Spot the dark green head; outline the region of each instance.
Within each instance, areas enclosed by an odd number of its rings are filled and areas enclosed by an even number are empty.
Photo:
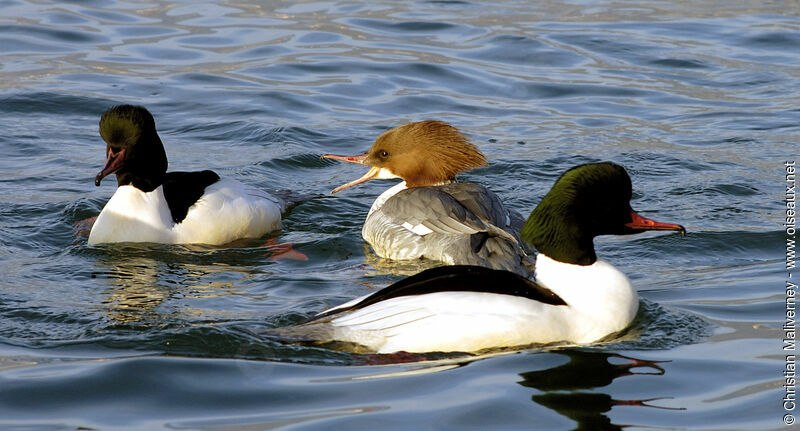
[[[119,105],[106,110],[101,117],[99,125],[99,133],[107,145],[106,151],[107,159],[105,166],[97,175],[94,183],[99,186],[102,179],[112,173],[116,174],[117,180],[119,186],[130,184],[146,192],[151,191],[160,185],[166,172],[168,164],[166,154],[161,141],[156,131],[154,120],[152,116],[144,107],[129,105]]]
[[[686,233],[681,225],[660,223],[639,216],[631,207],[632,187],[630,178],[622,166],[609,162],[576,166],[563,173],[540,203],[531,213],[522,230],[522,237],[536,247],[538,251],[558,261],[588,266],[597,260],[593,244],[594,237],[600,235],[622,235],[639,233],[648,230],[676,230]]]

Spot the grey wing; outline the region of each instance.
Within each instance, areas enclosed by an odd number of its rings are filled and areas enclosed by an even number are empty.
[[[490,190],[480,185],[472,183],[456,183],[439,186],[441,190],[451,195],[470,211],[482,220],[487,220],[492,224],[518,237],[522,225],[524,221],[519,213],[515,211],[508,210],[496,194]]]
[[[501,227],[492,222],[501,218],[502,226],[506,226],[505,217],[497,215],[492,206],[479,203],[484,199],[482,194],[473,195],[469,190],[461,190],[448,186],[443,186],[411,188],[404,190],[388,200],[381,209],[384,215],[388,217],[392,223],[403,226],[412,231],[423,234],[432,232],[470,235],[481,232],[488,232],[494,235],[517,241],[514,235],[507,232]],[[449,193],[458,190],[456,196]],[[462,184],[453,184],[457,186]]]
[[[494,194],[481,186],[466,183],[440,186],[409,188],[398,193],[386,201],[383,206],[368,217],[361,234],[379,256],[395,259],[413,259],[421,257],[457,264],[486,266],[491,268],[510,270],[526,277],[531,276],[533,262],[515,231],[510,232],[503,228],[510,226],[513,218]]]
[[[512,235],[528,254],[532,254],[534,250],[530,245],[520,239],[520,233],[526,219],[518,212],[507,208],[494,192],[480,185],[472,183],[455,183],[441,186],[442,191],[447,192],[478,217],[484,220],[488,220],[494,225]]]

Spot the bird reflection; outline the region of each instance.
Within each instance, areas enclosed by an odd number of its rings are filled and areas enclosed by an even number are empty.
[[[126,259],[107,259],[100,262],[108,266],[108,270],[102,272],[109,286],[107,290],[108,298],[103,301],[108,315],[112,320],[122,323],[130,323],[145,320],[151,320],[158,317],[157,308],[169,295],[170,287],[160,282],[159,277],[160,269],[158,263],[153,259],[142,257],[130,257]]]
[[[411,276],[430,268],[441,266],[441,263],[434,261],[425,259],[409,260],[395,260],[379,257],[373,252],[368,244],[363,243],[364,253],[364,264],[371,268],[371,271],[367,271],[366,275],[370,276],[381,275]]]
[[[586,391],[590,389],[608,386],[617,378],[635,375],[662,375],[666,372],[660,365],[660,361],[643,360],[612,353],[597,352],[578,350],[564,350],[552,353],[569,356],[569,362],[554,368],[519,374],[524,379],[518,383],[523,386],[533,388],[544,393],[531,396],[533,401],[577,422],[576,427],[572,430],[621,430],[632,425],[619,425],[611,423],[610,417],[605,415],[613,406],[622,405],[661,408],[647,403],[660,399],[656,398],[637,400],[615,400],[609,394]],[[612,357],[615,363],[611,362]]]
[[[125,249],[124,258],[115,254],[97,261],[107,269],[94,273],[95,277],[104,279],[107,284],[107,299],[103,301],[110,319],[121,323],[146,322],[161,322],[165,319],[175,319],[177,310],[190,318],[204,315],[209,311],[188,307],[173,307],[167,311],[160,311],[163,305],[171,299],[208,298],[226,296],[237,292],[236,282],[254,276],[250,274],[241,274],[238,268],[226,265],[180,262],[175,260],[176,254],[151,249],[135,250]],[[215,273],[221,274],[227,281],[209,281],[219,277],[208,276]],[[231,273],[236,273],[235,280],[231,280]]]

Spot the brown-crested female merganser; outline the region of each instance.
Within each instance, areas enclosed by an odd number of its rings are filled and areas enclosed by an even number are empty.
[[[382,193],[372,204],[362,229],[362,236],[379,256],[395,260],[408,260],[424,258],[443,262],[450,265],[476,265],[512,271],[526,277],[532,276],[533,260],[527,254],[518,238],[523,219],[517,212],[506,209],[496,194],[478,184],[454,182],[458,173],[487,165],[482,153],[451,125],[440,121],[422,121],[407,124],[390,130],[380,135],[366,153],[356,156],[343,156],[327,154],[321,157],[372,166],[363,177],[333,189],[332,194],[369,180],[399,178],[403,181]]]
[[[478,351],[483,349],[559,342],[579,344],[592,343],[624,330],[633,321],[638,309],[638,296],[626,276],[612,265],[597,258],[592,240],[599,235],[622,235],[639,233],[648,230],[673,230],[686,233],[681,225],[656,222],[638,215],[630,206],[632,191],[630,178],[622,166],[607,162],[578,166],[566,171],[530,215],[522,229],[522,237],[538,249],[535,282],[510,272],[475,266],[447,266],[430,269],[400,281],[375,293],[351,301],[319,314],[307,323],[277,330],[278,336],[307,340],[351,342],[377,353],[451,351]]]
[[[168,163],[164,147],[157,133],[153,117],[143,106],[121,105],[109,109],[102,114],[99,125],[99,132],[106,144],[107,161],[94,180],[98,187],[103,178],[114,173],[119,187],[94,222],[88,240],[88,244],[132,242],[225,244],[240,238],[256,238],[280,228],[281,213],[285,208],[285,203],[268,193],[231,179],[221,179],[215,172],[208,170],[192,172],[166,172]]]

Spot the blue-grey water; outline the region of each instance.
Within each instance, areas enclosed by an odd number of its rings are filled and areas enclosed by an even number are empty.
[[[538,2],[516,1],[297,1],[244,2],[0,1],[0,429],[200,429],[204,430],[317,429],[627,429],[780,430],[783,425],[785,293],[784,161],[797,159],[800,136],[800,8],[795,2],[745,1]],[[452,355],[360,355],[310,346],[284,345],[258,336],[265,329],[295,323],[333,305],[380,288],[420,268],[380,261],[362,243],[359,228],[373,199],[392,182],[373,181],[330,197],[328,191],[364,173],[361,167],[320,160],[321,153],[362,153],[383,130],[423,118],[454,123],[484,151],[491,163],[460,178],[489,186],[510,206],[527,215],[562,170],[579,163],[611,159],[629,168],[635,187],[633,206],[646,216],[687,226],[688,236],[656,233],[598,240],[598,254],[626,272],[641,295],[642,311],[630,331],[608,342],[579,348],[525,349],[491,357]],[[114,178],[95,188],[92,180],[104,162],[104,145],[96,132],[100,113],[116,103],[143,104],[153,112],[173,170],[211,169],[259,187],[325,196],[299,204],[286,217],[281,233],[228,247],[143,245],[88,246],[78,223],[97,214],[114,191]],[[284,242],[308,256],[308,260],[274,259]]]

